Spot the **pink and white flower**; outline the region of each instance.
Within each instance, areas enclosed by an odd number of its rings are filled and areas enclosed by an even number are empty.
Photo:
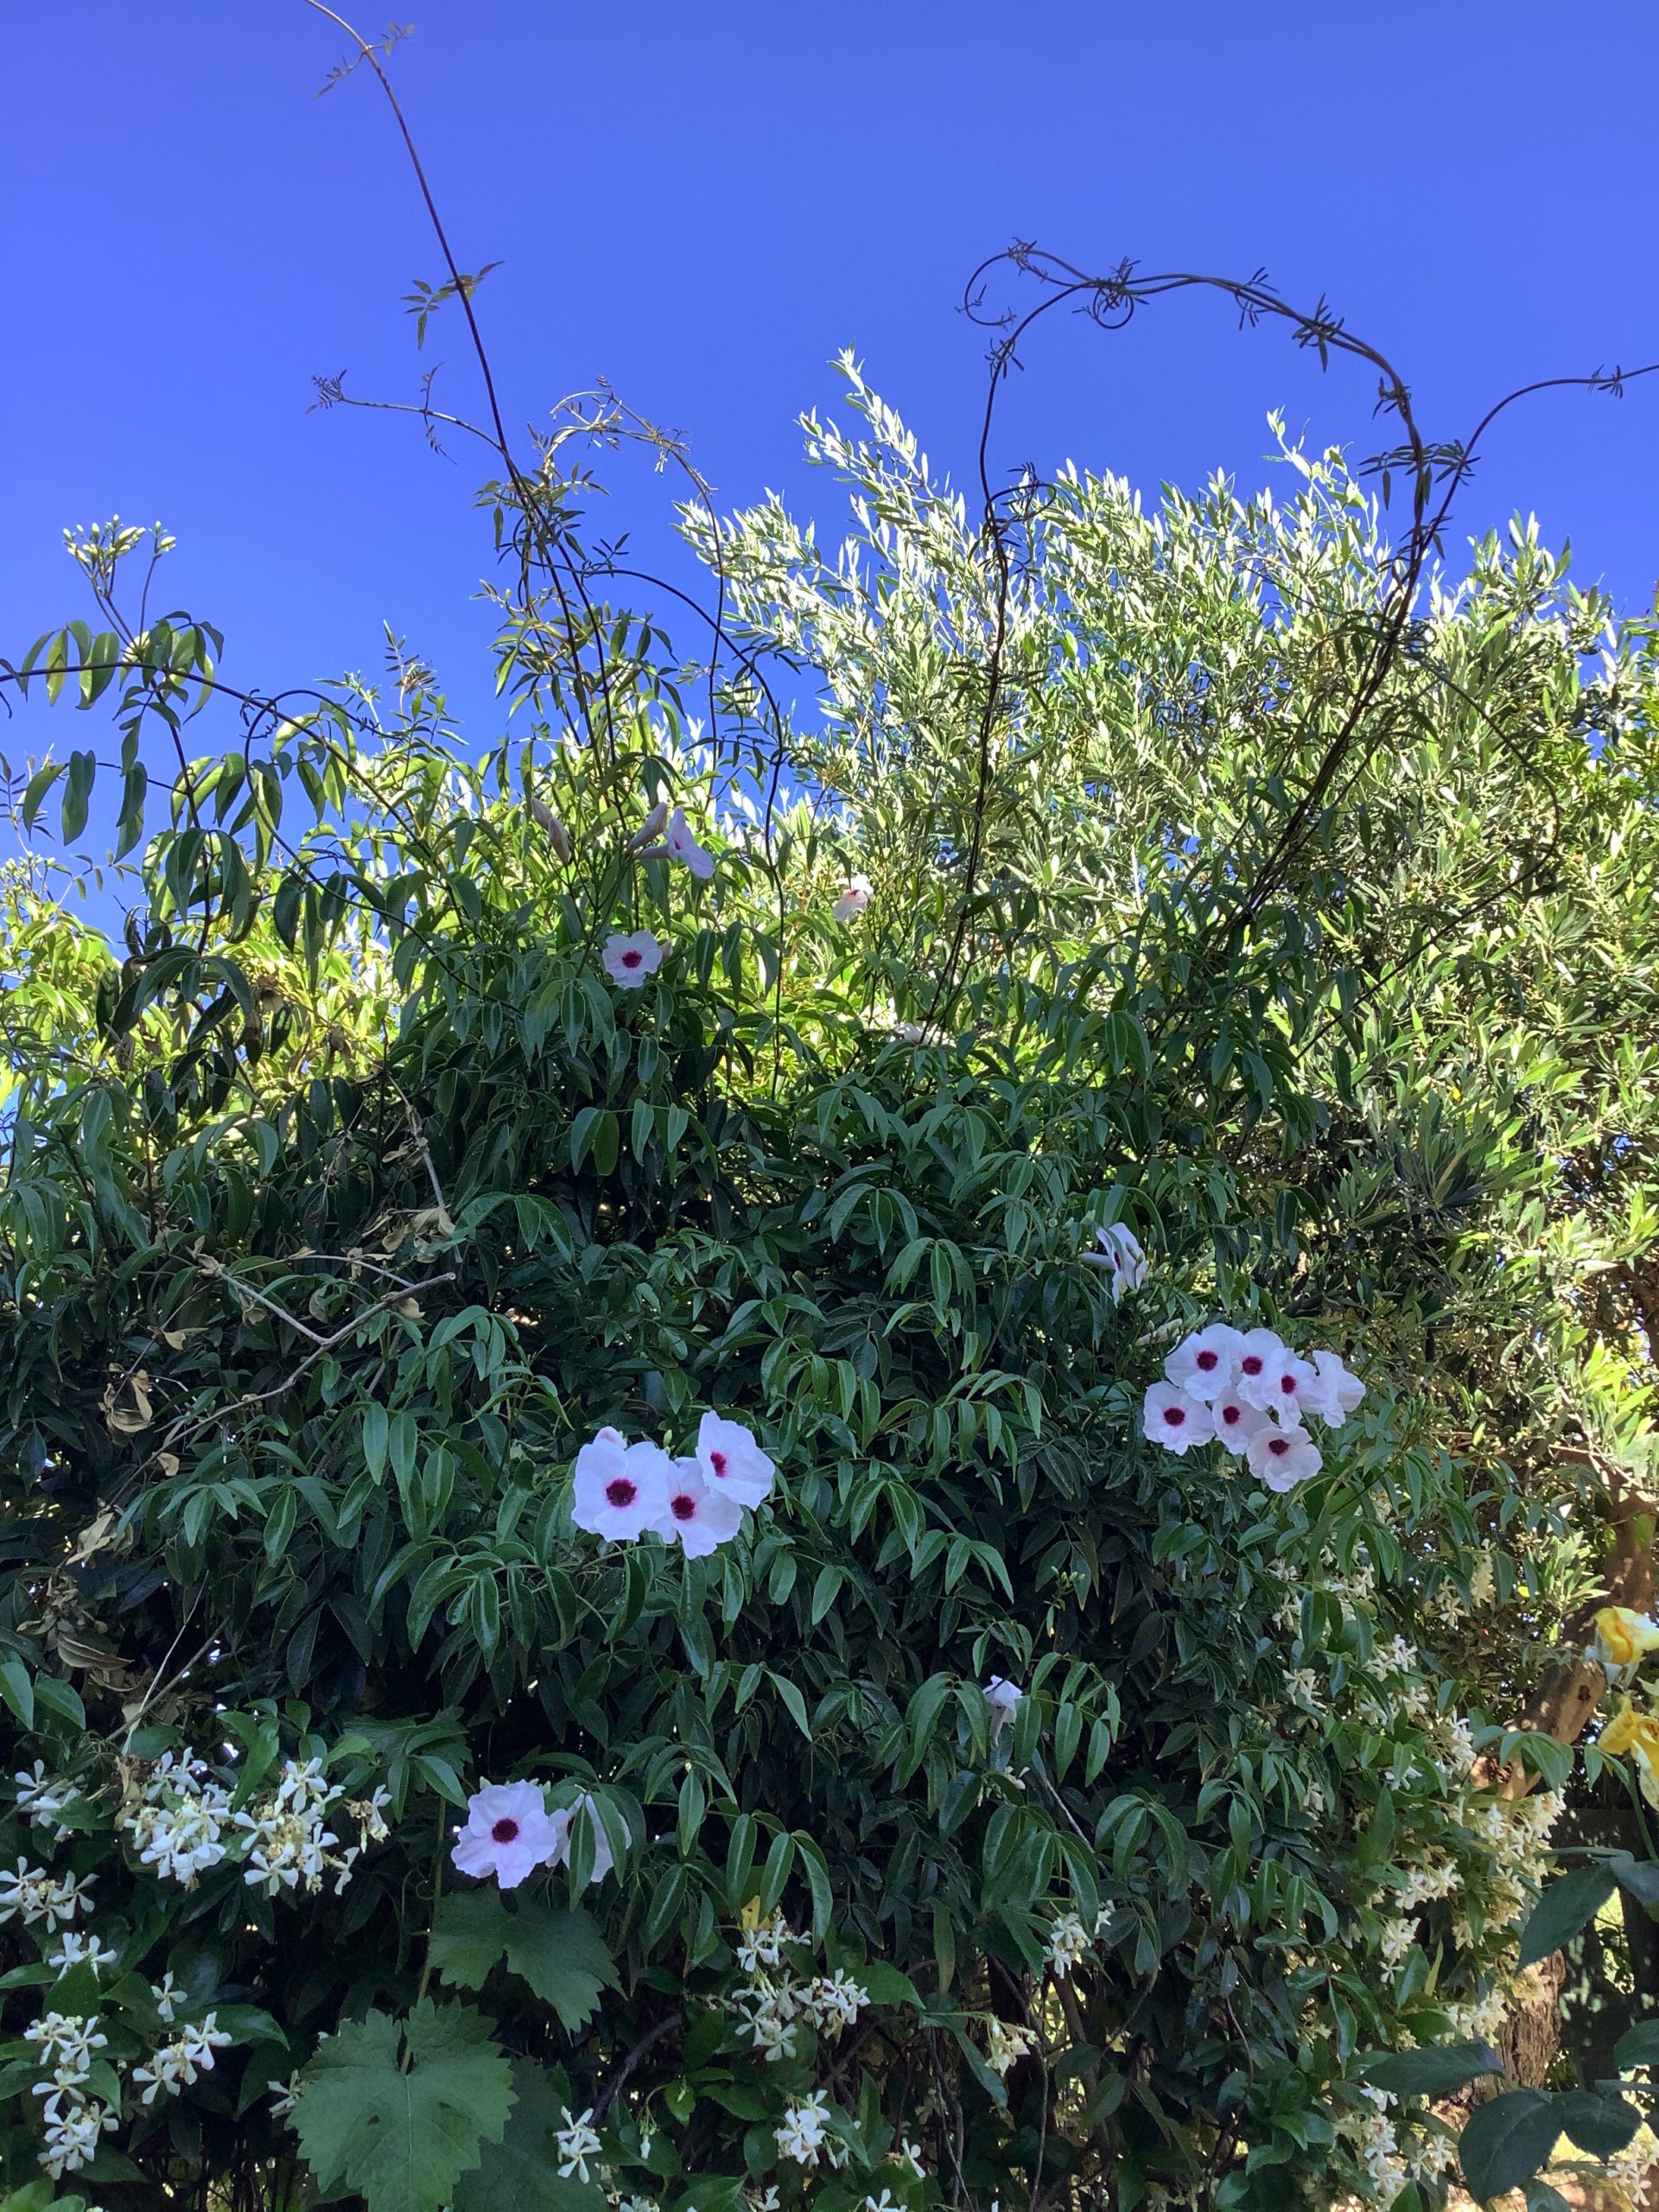
[[[1168,1382],[1160,1382],[1148,1389],[1143,1406],[1143,1430],[1148,1439],[1179,1454],[1213,1439],[1215,1431],[1210,1407]]]
[[[715,861],[711,853],[701,845],[688,826],[683,808],[676,807],[668,819],[664,842],[669,857],[684,864],[694,876],[704,880],[713,876]]]
[[[665,800],[656,803],[630,842],[631,850],[640,851],[663,835],[669,818],[669,809]]]
[[[1122,1223],[1114,1223],[1096,1229],[1096,1238],[1101,1250],[1084,1252],[1083,1258],[1090,1263],[1106,1267],[1111,1271],[1113,1301],[1120,1304],[1126,1292],[1140,1288],[1146,1278],[1147,1262],[1143,1249],[1132,1230]]]
[[[721,1417],[710,1410],[701,1417],[695,1459],[711,1491],[732,1499],[742,1506],[755,1507],[765,1499],[772,1486],[776,1468],[747,1426]]]
[[[734,1497],[711,1488],[704,1478],[698,1458],[690,1457],[673,1461],[664,1503],[652,1526],[668,1541],[678,1541],[688,1557],[705,1556],[737,1532],[742,1519],[742,1507]]]
[[[453,1862],[461,1872],[481,1879],[493,1875],[501,1889],[515,1888],[538,1866],[551,1863],[561,1845],[562,1833],[546,1811],[541,1789],[527,1781],[505,1784],[485,1784],[468,1800],[467,1821],[452,1850]]]
[[[836,921],[844,923],[861,917],[868,908],[873,894],[869,880],[861,874],[855,874],[850,878],[842,893],[834,902],[831,910],[833,917]]]
[[[1190,1395],[1210,1403],[1231,1386],[1243,1339],[1240,1332],[1224,1322],[1216,1322],[1186,1338],[1169,1353],[1165,1363],[1165,1377]]]
[[[569,1865],[577,1821],[582,1821],[592,1841],[593,1862],[588,1879],[590,1885],[600,1882],[614,1868],[614,1856],[591,1793],[583,1791],[569,1808],[557,1809],[550,1817],[550,1823],[557,1830],[558,1842],[548,1863],[554,1866]]]
[[[1295,1426],[1283,1427],[1268,1423],[1250,1440],[1248,1450],[1249,1465],[1271,1491],[1286,1492],[1320,1471],[1322,1457],[1304,1429]]]
[[[994,1739],[1014,1717],[1022,1700],[1023,1694],[1014,1682],[997,1675],[993,1675],[982,1685],[982,1692],[988,1712],[991,1734]]]
[[[1268,1424],[1268,1417],[1258,1408],[1248,1403],[1230,1385],[1212,1401],[1210,1407],[1216,1437],[1227,1450],[1236,1454],[1243,1452],[1251,1440]]]
[[[616,984],[623,989],[638,989],[661,967],[664,947],[652,931],[643,930],[629,934],[613,932],[607,937],[601,955],[604,969]]]
[[[1260,1409],[1268,1410],[1275,1404],[1274,1369],[1287,1357],[1286,1346],[1274,1332],[1262,1326],[1244,1333],[1239,1348],[1234,1384],[1243,1397]]]
[[[1309,1362],[1287,1351],[1276,1361],[1269,1362],[1252,1385],[1239,1380],[1240,1394],[1287,1424],[1300,1424],[1306,1412],[1319,1413],[1322,1409],[1322,1394],[1317,1370]]]
[[[674,1463],[658,1446],[644,1441],[630,1446],[614,1428],[605,1427],[579,1452],[575,1463],[572,1515],[576,1525],[588,1532],[624,1541],[637,1541],[645,1530],[653,1528],[665,1506]]]
[[[1366,1384],[1349,1370],[1338,1355],[1327,1351],[1315,1351],[1312,1356],[1319,1382],[1318,1412],[1331,1427],[1342,1427],[1348,1414],[1355,1410],[1365,1395]]]

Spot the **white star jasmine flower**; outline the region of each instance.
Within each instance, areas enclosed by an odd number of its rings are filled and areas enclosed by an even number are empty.
[[[833,918],[838,922],[845,923],[861,917],[868,906],[872,895],[871,887],[867,878],[860,874],[850,878],[831,908]]]
[[[1273,1402],[1270,1395],[1265,1402],[1256,1394],[1268,1386],[1264,1381],[1273,1366],[1285,1357],[1286,1348],[1274,1332],[1263,1326],[1245,1332],[1238,1351],[1234,1386],[1246,1401],[1262,1410]]]
[[[1227,1450],[1236,1454],[1243,1452],[1253,1438],[1268,1424],[1268,1416],[1240,1397],[1236,1389],[1230,1386],[1214,1399],[1210,1408],[1216,1437]]]
[[[1249,1466],[1271,1491],[1285,1492],[1319,1472],[1322,1464],[1321,1455],[1304,1430],[1295,1427],[1283,1427],[1268,1424],[1251,1439],[1247,1449]]]
[[[782,2122],[774,2129],[774,2138],[779,2154],[809,2168],[816,2168],[827,2136],[828,2094],[821,2091],[811,2093],[798,2102],[786,2107]]]
[[[1364,1382],[1347,1370],[1339,1355],[1320,1349],[1311,1355],[1318,1376],[1319,1392],[1318,1412],[1331,1427],[1340,1427],[1363,1400],[1366,1388]]]
[[[1153,1385],[1147,1393],[1143,1407],[1143,1432],[1148,1439],[1179,1454],[1211,1440],[1216,1433],[1210,1408],[1167,1382]]]
[[[1045,1947],[1045,1955],[1056,1980],[1065,1980],[1072,1968],[1088,1955],[1090,1945],[1089,1934],[1077,1914],[1069,1912],[1059,1916],[1052,1926]]]
[[[529,1782],[483,1785],[468,1801],[467,1822],[452,1850],[453,1863],[463,1872],[479,1878],[493,1875],[500,1889],[516,1888],[538,1866],[547,1864],[563,1840],[547,1814],[541,1789]]]
[[[670,857],[683,863],[695,877],[703,880],[711,878],[715,868],[713,855],[701,845],[689,828],[683,809],[677,806],[668,819],[664,841]]]
[[[64,1974],[81,1963],[90,1965],[96,1974],[116,1963],[118,1955],[115,1949],[105,1946],[95,1933],[69,1930],[64,1934],[57,1948],[48,1955],[48,1962]]]
[[[983,1686],[982,1693],[988,1710],[991,1734],[994,1740],[1016,1714],[1023,1695],[1018,1686],[1003,1677],[994,1675]]]
[[[760,1446],[751,1430],[744,1425],[720,1416],[711,1411],[703,1414],[699,1427],[695,1459],[711,1491],[729,1497],[742,1506],[755,1507],[769,1494],[775,1477],[775,1465]]]
[[[602,964],[613,981],[622,989],[639,989],[661,966],[664,948],[651,931],[643,930],[629,934],[613,932],[607,938],[601,954]]]
[[[1120,1303],[1127,1292],[1140,1288],[1147,1277],[1147,1262],[1143,1249],[1133,1231],[1120,1222],[1097,1228],[1095,1237],[1100,1250],[1084,1252],[1081,1256],[1090,1263],[1105,1267],[1110,1271],[1114,1303]]]
[[[572,1516],[578,1527],[588,1532],[623,1541],[635,1541],[648,1529],[653,1528],[666,1507],[670,1484],[675,1472],[672,1460],[658,1445],[643,1441],[629,1446],[615,1429],[606,1427],[582,1449],[575,1460]]]
[[[987,2063],[1004,2081],[1014,2063],[1029,2055],[1034,2046],[1034,2037],[1029,2029],[1022,2025],[992,2018],[986,2021]]]
[[[677,1541],[689,1557],[706,1556],[738,1531],[743,1510],[735,1498],[712,1488],[705,1480],[697,1458],[687,1458],[673,1462],[664,1503],[652,1525],[667,1541]]]
[[[1171,1351],[1164,1363],[1166,1380],[1192,1397],[1211,1403],[1231,1387],[1243,1340],[1242,1333],[1225,1323],[1217,1322],[1189,1336]]]
[[[99,2101],[86,2101],[60,2113],[48,2107],[39,2163],[54,2181],[67,2172],[79,2171],[97,2152],[101,2133],[112,2131],[118,2126],[118,2115]]]
[[[589,2180],[588,2160],[597,2154],[601,2145],[601,2136],[592,2125],[594,2113],[591,2106],[573,2119],[568,2107],[563,2107],[563,2126],[554,2131],[554,2139],[559,2152],[558,2173],[561,2178],[575,2177],[585,2185]]]

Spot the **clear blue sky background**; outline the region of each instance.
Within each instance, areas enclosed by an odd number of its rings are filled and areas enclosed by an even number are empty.
[[[626,9],[544,0],[401,0],[416,29],[393,66],[463,267],[502,260],[480,299],[510,419],[527,422],[602,371],[640,410],[685,432],[727,506],[775,486],[835,528],[835,490],[799,466],[796,412],[838,402],[830,355],[850,343],[942,466],[967,479],[983,390],[982,339],[955,310],[968,270],[1018,234],[1103,270],[1120,259],[1245,275],[1260,264],[1299,303],[1320,293],[1403,366],[1431,433],[1459,433],[1496,392],[1534,376],[1659,358],[1654,127],[1659,16],[1650,0],[1401,0],[1388,9],[1336,0],[636,0]],[[383,620],[435,660],[482,738],[495,729],[475,584],[490,563],[471,458],[433,459],[415,426],[374,416],[308,413],[312,372],[345,370],[361,395],[410,396],[420,366],[399,295],[442,272],[391,121],[366,74],[315,98],[345,41],[297,0],[16,0],[0,10],[0,65],[10,91],[0,145],[0,230],[9,276],[0,357],[0,652],[82,608],[59,534],[68,521],[163,518],[180,538],[168,594],[226,627],[230,679],[264,688],[377,664]],[[1148,490],[1224,467],[1249,488],[1268,477],[1264,413],[1282,404],[1294,428],[1371,450],[1370,389],[1353,369],[1323,376],[1279,334],[1239,334],[1223,307],[1184,300],[1116,337],[1052,318],[1008,397],[999,460],[1119,470]],[[1471,531],[1529,508],[1627,608],[1649,602],[1659,574],[1659,378],[1624,399],[1546,397],[1504,423],[1460,517]],[[654,478],[620,468],[610,523],[660,558],[666,505]],[[452,315],[428,340],[451,404],[479,404],[473,368]],[[86,741],[87,723],[31,709],[0,741],[11,755]]]

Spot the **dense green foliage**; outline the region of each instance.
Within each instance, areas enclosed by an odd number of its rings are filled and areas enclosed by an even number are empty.
[[[986,544],[859,385],[868,442],[811,434],[855,495],[858,549],[830,563],[775,509],[690,532],[723,570],[735,635],[823,687],[787,725],[742,667],[699,734],[660,639],[607,606],[569,615],[568,486],[554,466],[493,491],[512,565],[500,659],[519,734],[479,762],[449,728],[430,673],[400,656],[382,704],[354,694],[251,715],[246,742],[177,772],[158,824],[154,743],[215,683],[213,633],[180,614],[135,635],[121,620],[117,540],[80,549],[108,628],[41,641],[28,680],[118,708],[132,917],[118,960],[19,864],[7,880],[9,1152],[0,1207],[2,1628],[13,1769],[42,1761],[58,1810],[3,1822],[0,1862],[86,1876],[108,1966],[46,1963],[61,1939],[38,1913],[7,1925],[12,2175],[35,2170],[38,2011],[99,2018],[112,2129],[89,2173],[102,2203],[307,2202],[308,2172],[385,2212],[495,2201],[585,2212],[599,2183],[549,2135],[592,2109],[607,2186],[705,2212],[771,2188],[822,2204],[1107,2203],[1441,2201],[1448,2138],[1420,2101],[1381,2119],[1363,2062],[1399,2042],[1490,2037],[1501,2020],[1551,1803],[1500,1797],[1480,1751],[1566,1780],[1560,1747],[1505,1733],[1548,1627],[1592,1571],[1561,1497],[1602,1465],[1645,1463],[1637,1255],[1651,1233],[1651,1053],[1608,1015],[1651,1001],[1653,639],[1576,594],[1522,532],[1413,624],[1340,790],[1305,804],[1376,620],[1387,563],[1374,512],[1331,457],[1284,509],[1211,491],[1145,517],[1121,484],[1064,477],[1025,517],[1003,643]],[[1313,1484],[1277,1497],[1214,1449],[1175,1459],[1141,1437],[1139,1404],[1175,1337],[1217,1313],[1341,1350],[1370,1387]],[[781,1478],[744,1533],[709,1558],[600,1542],[569,1520],[571,1459],[602,1423],[687,1451],[705,1408],[750,1422]],[[269,1895],[234,1849],[186,1883],[139,1862],[145,1791],[171,1818],[193,1796],[163,1755],[198,1756],[273,1837],[285,1763],[318,1758],[340,1790],[326,1884]],[[448,1829],[477,1783],[527,1776],[593,1808],[575,1868],[504,1900],[447,1872]],[[810,2011],[770,2058],[734,2008],[743,1913],[787,1916],[797,1973],[844,1973],[868,1999],[842,2033]],[[132,2086],[164,2034],[166,1971],[238,2046],[148,2105]],[[79,838],[96,781],[89,752],[29,780],[20,816]],[[683,806],[717,856],[706,885],[635,835],[659,795]],[[1119,1303],[1084,1252],[1117,1218],[1148,1246],[1148,1279]],[[606,933],[649,928],[668,952],[643,989],[607,978]],[[818,2094],[834,2153],[790,2158],[775,2132]],[[993,1727],[990,1675],[1025,1692],[1011,1726]],[[855,873],[874,896],[846,923],[831,904]]]

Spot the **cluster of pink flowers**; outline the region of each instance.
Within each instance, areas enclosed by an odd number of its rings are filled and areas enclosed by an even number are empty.
[[[1363,1397],[1365,1386],[1332,1351],[1319,1350],[1305,1360],[1289,1350],[1272,1330],[1262,1327],[1243,1332],[1222,1321],[1190,1334],[1166,1358],[1165,1379],[1147,1391],[1142,1426],[1147,1437],[1177,1454],[1214,1440],[1235,1454],[1244,1454],[1254,1472],[1274,1491],[1286,1491],[1319,1471],[1323,1459],[1304,1423],[1309,1416],[1338,1427]]]
[[[594,1853],[589,1881],[596,1883],[612,1870],[615,1861],[605,1831],[586,1792],[571,1806],[548,1813],[542,1786],[527,1781],[503,1784],[485,1783],[468,1801],[467,1823],[458,1832],[451,1856],[458,1870],[480,1879],[493,1876],[500,1888],[515,1888],[539,1867],[556,1867],[569,1860],[573,1830],[578,1817],[587,1819]]]
[[[688,1556],[705,1556],[738,1531],[745,1509],[759,1505],[770,1492],[776,1468],[747,1427],[709,1412],[701,1421],[695,1453],[675,1459],[657,1444],[643,1440],[630,1445],[615,1428],[604,1427],[580,1452],[575,1461],[573,1518],[583,1530],[617,1540],[634,1542],[648,1531],[680,1544]]]

